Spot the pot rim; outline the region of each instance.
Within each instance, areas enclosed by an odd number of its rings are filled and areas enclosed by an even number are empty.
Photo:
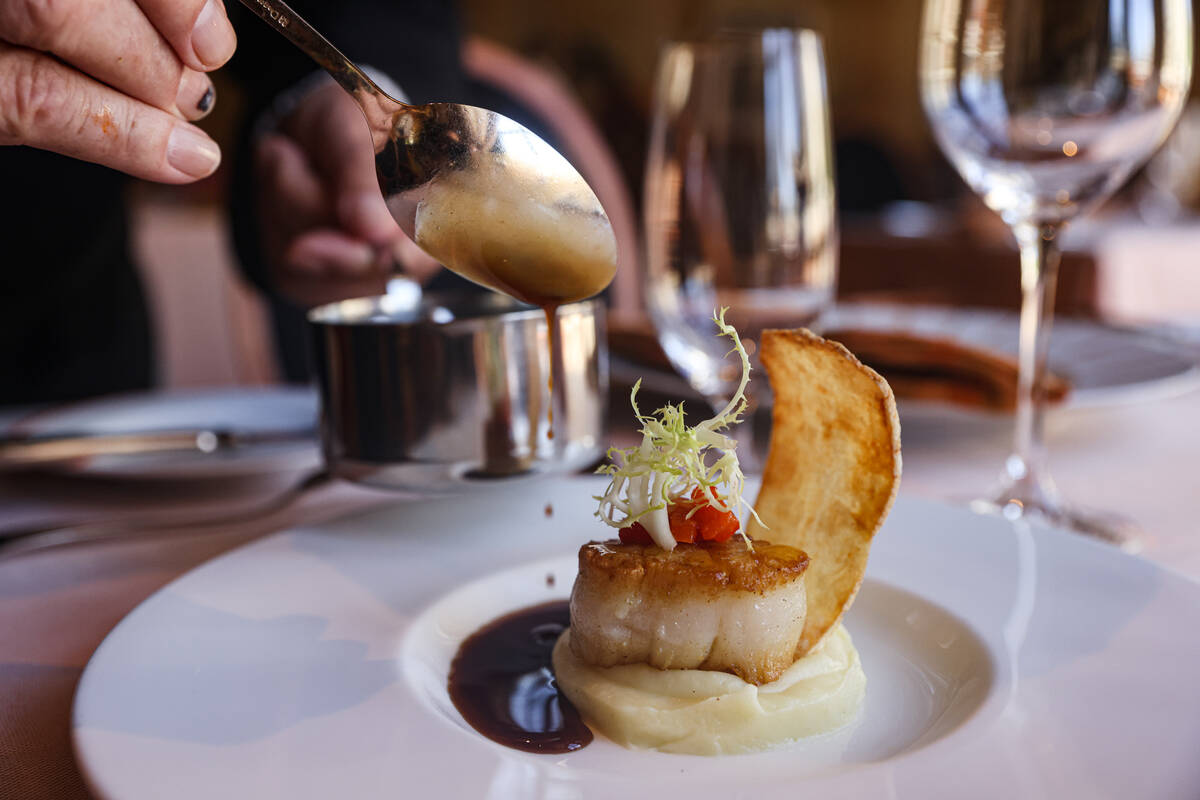
[[[515,322],[544,318],[545,310],[490,291],[471,296],[460,293],[433,292],[410,295],[388,294],[353,298],[317,306],[305,313],[309,324],[321,328],[391,327],[405,328],[426,327],[453,329],[466,325],[492,321]],[[594,314],[603,301],[597,297],[558,306],[558,317]]]

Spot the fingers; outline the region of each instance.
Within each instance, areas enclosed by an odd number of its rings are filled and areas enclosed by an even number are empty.
[[[84,73],[136,99],[192,120],[204,115],[213,103],[212,82],[199,70],[184,65],[180,56],[138,6],[129,0],[7,0],[0,4],[0,39],[32,49],[53,54]],[[190,26],[204,14],[201,0],[169,0],[175,7],[170,13],[155,9],[161,24],[168,25],[172,19],[191,16]],[[185,60],[200,68],[212,68],[197,59],[188,33]],[[225,59],[233,46],[223,45]],[[211,22],[202,27],[208,33],[213,27]]]
[[[263,248],[272,264],[280,262],[288,244],[300,232],[322,222],[326,214],[326,206],[320,182],[300,150],[288,138],[278,135],[267,135],[256,144],[254,152],[255,185]]]
[[[136,0],[149,21],[170,44],[183,63],[195,70],[210,71],[223,65],[232,55],[236,46],[236,35],[227,15],[222,0]]]
[[[384,203],[376,178],[373,147],[362,113],[354,102],[340,87],[331,83],[313,91],[283,125],[285,129],[302,149],[332,197],[332,212],[346,233],[381,247],[391,247],[403,234]]]
[[[256,152],[260,212],[265,250],[279,277],[288,272],[315,276],[355,278],[379,271],[388,263],[370,243],[338,229],[325,186],[305,154],[295,142],[282,135],[270,135],[259,142]]]
[[[287,264],[300,271],[313,275],[357,277],[382,272],[386,269],[386,265],[375,248],[364,242],[333,229],[324,228],[313,230],[294,239],[285,251],[284,258]]]
[[[169,183],[186,183],[208,176],[220,163],[220,149],[202,130],[157,108],[144,104],[71,68],[50,56],[0,42],[0,144],[25,144],[105,165],[144,179]]]
[[[282,124],[280,134],[265,137],[258,145],[259,206],[263,222],[267,255],[280,290],[303,305],[380,292],[397,264],[419,280],[426,280],[441,267],[405,236],[388,212],[378,186],[369,134],[357,105],[335,84],[314,89]]]
[[[383,294],[387,287],[387,274],[376,273],[363,278],[297,275],[290,276],[279,284],[279,290],[295,303],[303,308],[311,308],[323,304],[356,297],[365,297]]]

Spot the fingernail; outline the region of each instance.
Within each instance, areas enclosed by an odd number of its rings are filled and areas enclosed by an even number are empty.
[[[391,237],[395,233],[396,224],[379,192],[362,192],[343,197],[339,204],[339,215],[343,225],[360,235],[369,239],[378,240]]]
[[[190,120],[199,119],[208,113],[212,108],[215,102],[215,90],[211,81],[206,74],[185,67],[177,95],[176,106],[184,117]]]
[[[212,174],[220,163],[220,150],[216,143],[199,129],[184,123],[175,124],[168,141],[167,152],[168,163],[178,171],[193,178],[202,178]]]
[[[218,67],[225,63],[233,53],[236,47],[236,35],[226,15],[217,0],[207,0],[196,21],[192,33],[192,45],[196,56],[202,64],[211,69]]]

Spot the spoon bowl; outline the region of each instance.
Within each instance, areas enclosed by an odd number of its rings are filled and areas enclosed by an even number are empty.
[[[389,210],[403,231],[427,252],[450,269],[475,282],[528,303],[548,307],[584,299],[604,290],[615,274],[617,256],[615,238],[607,214],[587,182],[561,154],[528,129],[503,115],[478,107],[452,103],[405,104],[388,95],[372,79],[281,0],[241,0],[249,8],[324,68],[358,103],[370,128],[378,181]]]

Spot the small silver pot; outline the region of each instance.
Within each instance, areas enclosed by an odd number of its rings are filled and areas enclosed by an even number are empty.
[[[507,479],[580,469],[596,461],[603,453],[608,367],[602,302],[588,300],[559,308],[554,367],[554,438],[550,438],[548,332],[544,313],[498,295],[458,296],[419,295],[414,292],[350,300],[319,307],[308,313],[321,398],[321,436],[327,466],[336,476],[375,486],[433,492],[458,491]]]

